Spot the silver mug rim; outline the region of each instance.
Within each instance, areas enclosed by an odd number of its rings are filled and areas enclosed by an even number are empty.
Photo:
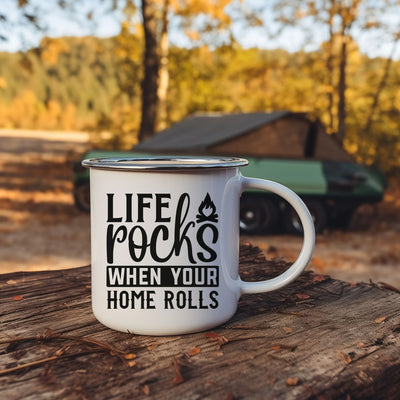
[[[248,165],[248,160],[243,158],[233,157],[202,156],[198,157],[194,156],[149,156],[144,157],[107,157],[87,159],[82,161],[82,166],[86,168],[120,171],[156,171],[154,170],[165,171],[186,169],[225,168],[240,167]]]

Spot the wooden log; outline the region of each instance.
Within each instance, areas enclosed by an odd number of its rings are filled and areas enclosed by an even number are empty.
[[[372,283],[349,284],[307,271],[297,280],[282,290],[264,294],[242,296],[236,315],[227,323],[210,332],[168,337],[137,336],[111,330],[98,323],[92,315],[90,301],[90,266],[68,270],[0,275],[0,394],[3,399],[147,399],[361,399],[398,399],[400,391],[400,293]],[[241,247],[241,275],[243,279],[254,280],[274,276],[289,266],[285,262],[277,260],[266,261],[258,249],[248,245]]]

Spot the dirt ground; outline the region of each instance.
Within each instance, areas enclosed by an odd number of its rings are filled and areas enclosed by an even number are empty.
[[[72,162],[89,147],[87,134],[78,132],[62,133],[0,130],[0,273],[20,271],[69,268],[90,264],[90,223],[89,216],[77,210],[73,204],[72,189]],[[364,207],[359,210],[347,231],[329,231],[317,236],[316,248],[310,267],[320,273],[351,282],[367,281],[382,282],[400,288],[400,190],[390,186],[383,202],[375,207]],[[290,261],[295,259],[301,249],[301,238],[288,235],[266,235],[262,236],[242,237],[242,241],[258,245],[270,259],[276,257]]]

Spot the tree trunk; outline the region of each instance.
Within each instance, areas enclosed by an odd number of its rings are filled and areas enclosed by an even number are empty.
[[[339,69],[338,96],[339,96],[338,107],[338,129],[337,136],[340,144],[343,144],[346,133],[345,130],[346,126],[345,122],[346,118],[346,71],[348,51],[347,46],[351,39],[350,32],[352,25],[357,18],[360,4],[361,4],[362,0],[353,0],[349,2],[342,2],[340,13],[342,22],[341,23],[341,45]]]
[[[346,100],[345,96],[346,86],[346,75],[347,53],[347,38],[344,34],[342,37],[342,43],[340,57],[339,73],[338,94],[339,98],[338,107],[338,129],[337,136],[340,144],[344,144],[343,143],[345,136],[345,129],[346,107]]]
[[[90,301],[90,266],[60,271],[20,272],[0,275],[0,313],[1,317],[0,386],[2,400],[28,398],[74,400],[78,398],[123,400],[130,399],[266,399],[304,400],[319,399],[375,399],[398,400],[400,389],[400,318],[398,289],[383,283],[359,283],[355,285],[306,271],[293,282],[278,292],[249,295],[239,300],[238,311],[230,321],[212,331],[177,336],[155,337],[117,332],[98,323],[93,316]],[[284,260],[266,260],[260,249],[244,244],[240,249],[240,270],[248,280],[270,279],[290,267]]]
[[[158,99],[157,95],[159,62],[157,52],[157,28],[154,5],[150,0],[142,0],[141,3],[142,12],[145,43],[144,58],[143,62],[144,66],[144,75],[142,83],[142,111],[140,128],[139,133],[139,142],[143,141],[151,137],[154,133],[157,114],[157,105]]]
[[[371,106],[364,129],[364,133],[368,133],[370,131],[374,115],[379,102],[379,98],[386,84],[387,78],[388,78],[390,69],[393,59],[397,45],[400,39],[400,34],[395,40],[393,44],[392,50],[390,56],[386,60],[383,74],[373,98],[373,102],[372,102]]]
[[[329,11],[329,22],[328,20],[329,28],[328,57],[326,63],[327,70],[328,76],[328,91],[327,95],[328,99],[328,113],[329,117],[328,128],[329,133],[332,133],[334,130],[334,101],[333,78],[334,74],[333,59],[334,32],[333,30],[334,6],[335,0],[331,0],[331,3]]]
[[[158,129],[165,129],[167,126],[168,113],[167,108],[167,98],[169,83],[169,73],[168,69],[169,51],[168,28],[168,16],[169,0],[164,0],[164,6],[162,20],[162,29],[160,43],[160,60],[159,71],[158,94]]]

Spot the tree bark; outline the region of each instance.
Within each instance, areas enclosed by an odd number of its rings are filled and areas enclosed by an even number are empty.
[[[142,111],[140,128],[139,133],[139,142],[143,141],[149,138],[154,134],[157,114],[157,110],[158,94],[157,96],[159,63],[157,51],[157,26],[154,6],[152,2],[148,0],[141,0],[141,5],[143,21],[145,43],[144,58],[143,62],[144,66],[144,76],[142,82]]]
[[[334,13],[334,6],[335,0],[331,0],[329,12],[329,21],[328,19],[329,28],[328,57],[326,63],[327,70],[328,76],[328,91],[327,95],[328,99],[328,111],[329,119],[328,128],[330,134],[334,131],[334,101],[333,78],[334,74],[333,57],[334,35],[333,25]]]
[[[21,272],[0,275],[0,309],[2,333],[0,337],[0,387],[2,400],[27,398],[75,400],[79,398],[124,400],[205,399],[279,399],[292,400],[333,399],[398,400],[400,389],[400,295],[397,289],[384,284],[347,283],[307,271],[280,291],[242,296],[237,311],[230,321],[209,331],[177,336],[153,337],[115,331],[100,324],[93,316],[90,301],[90,266],[59,271]],[[270,279],[291,266],[283,260],[266,260],[260,249],[242,244],[239,257],[241,274],[251,281]]]
[[[169,24],[168,16],[169,0],[164,0],[164,6],[162,18],[162,28],[160,42],[160,60],[159,71],[158,94],[158,122],[157,126],[159,130],[164,129],[167,127],[168,114],[167,105],[167,98],[169,83],[169,72],[168,68],[169,64],[169,51],[168,28],[168,22]]]
[[[339,73],[338,94],[339,98],[338,105],[338,127],[337,138],[342,145],[345,137],[345,130],[346,108],[346,99],[345,95],[346,89],[346,75],[347,53],[347,38],[344,34],[342,37],[342,41],[340,57]]]
[[[337,136],[340,143],[342,145],[346,134],[345,128],[346,124],[345,122],[346,118],[346,71],[348,51],[347,45],[350,41],[350,30],[354,22],[357,18],[358,10],[362,0],[352,0],[349,5],[344,5],[340,12],[341,16],[341,34],[340,32],[341,42],[339,70],[338,95],[339,96],[338,107],[338,129]]]

